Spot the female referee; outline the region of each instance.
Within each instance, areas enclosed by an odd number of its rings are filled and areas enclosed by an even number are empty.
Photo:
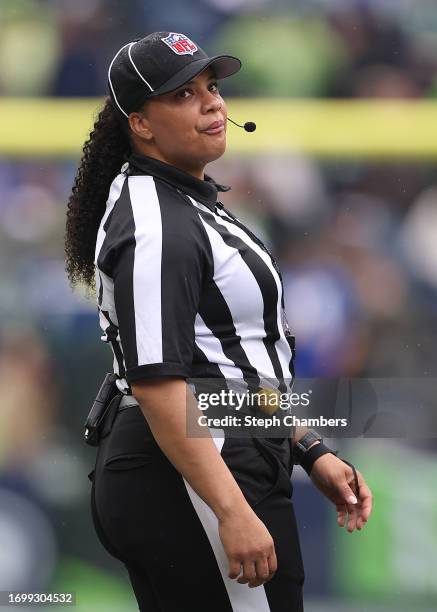
[[[293,348],[284,316],[280,272],[262,242],[217,201],[218,192],[229,190],[205,174],[205,166],[223,155],[226,147],[227,110],[216,81],[238,72],[242,63],[230,55],[209,56],[194,42],[181,33],[157,32],[126,44],[116,53],[108,69],[109,95],[86,144],[68,206],[66,240],[67,273],[71,282],[83,281],[96,290],[102,340],[112,347],[118,389],[123,396],[109,434],[101,440],[92,477],[92,515],[97,535],[107,551],[125,565],[141,612],[301,612],[304,573],[292,499],[291,473],[295,462],[302,464],[319,490],[335,504],[339,523],[351,532],[364,526],[371,513],[371,494],[361,474],[330,451],[314,430],[297,429],[291,438],[217,435],[225,430],[208,426],[202,435],[187,435],[187,424],[198,423],[201,412],[190,379],[216,381],[222,389],[233,379],[260,388],[263,380],[276,380],[278,390],[293,378]]]

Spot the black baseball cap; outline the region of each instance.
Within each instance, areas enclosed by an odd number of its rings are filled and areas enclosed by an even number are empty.
[[[195,43],[184,34],[172,32],[154,32],[141,39],[137,39],[124,45],[116,54],[110,64],[108,71],[108,85],[110,96],[120,112],[128,118],[129,113],[135,111],[149,98],[173,91],[194,77],[209,66],[213,67],[217,79],[225,78],[237,72],[241,67],[241,61],[237,58],[230,55],[209,56]]]

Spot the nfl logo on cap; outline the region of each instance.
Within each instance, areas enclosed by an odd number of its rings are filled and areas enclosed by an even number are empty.
[[[173,52],[179,55],[185,55],[189,54],[193,55],[198,49],[197,45],[186,36],[184,34],[176,33],[171,32],[167,37],[161,39]]]

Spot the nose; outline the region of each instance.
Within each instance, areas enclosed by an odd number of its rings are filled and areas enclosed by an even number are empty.
[[[222,98],[215,93],[208,90],[205,93],[203,108],[205,113],[211,112],[215,112],[222,108],[223,102]]]

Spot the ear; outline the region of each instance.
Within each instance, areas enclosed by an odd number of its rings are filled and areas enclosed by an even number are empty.
[[[150,141],[153,139],[153,132],[152,134],[150,123],[146,116],[141,112],[133,112],[129,114],[128,120],[130,127],[133,133],[141,139],[143,140]]]

